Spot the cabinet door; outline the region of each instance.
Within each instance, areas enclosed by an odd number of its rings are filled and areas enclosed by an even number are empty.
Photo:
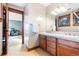
[[[63,53],[64,55],[64,51],[62,47],[62,46],[57,45],[57,55],[60,56],[64,56]]]
[[[62,56],[79,56],[79,51],[76,49],[63,45],[58,45],[57,48],[57,55]]]
[[[46,49],[46,39],[42,38],[40,38],[40,47],[44,49],[45,51]]]
[[[0,2],[0,18],[2,18],[2,14],[1,16],[2,12],[2,6]],[[0,21],[1,21],[1,20],[0,19]]]

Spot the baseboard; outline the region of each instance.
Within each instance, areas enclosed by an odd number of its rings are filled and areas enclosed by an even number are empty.
[[[6,53],[2,53],[1,56],[4,56],[8,53],[4,52]]]
[[[39,48],[39,46],[38,46],[31,48],[27,48],[27,51],[29,51],[33,50],[37,48]]]

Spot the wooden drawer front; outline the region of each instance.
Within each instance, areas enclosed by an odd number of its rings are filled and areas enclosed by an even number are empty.
[[[46,49],[46,39],[40,39],[40,47],[44,49],[45,51]]]
[[[79,56],[79,51],[75,49],[62,45],[58,45],[57,48],[57,55],[60,56]]]
[[[47,41],[48,40],[55,42],[56,42],[56,38],[51,37],[47,37]]]
[[[58,38],[58,43],[60,43],[71,47],[79,49],[79,42],[75,42],[67,40],[59,39]]]
[[[51,47],[52,48],[56,48],[56,43],[53,42],[49,40],[47,40],[47,46]]]
[[[55,55],[56,55],[56,50],[52,48],[47,46],[47,50],[50,54]]]

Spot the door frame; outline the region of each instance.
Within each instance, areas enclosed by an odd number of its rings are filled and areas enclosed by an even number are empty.
[[[24,44],[24,11],[20,11],[20,10],[14,8],[8,7],[8,11],[20,14],[22,15],[22,44]]]
[[[8,4],[7,2],[5,7],[6,9],[6,55],[8,51],[8,35],[9,23],[9,11],[17,13],[22,14],[22,46],[24,43],[24,11],[21,11],[17,9],[12,8],[8,6]]]
[[[8,49],[8,19],[9,15],[8,8],[8,4],[7,2],[5,6],[6,12],[6,51],[5,51],[7,55]],[[3,51],[3,53],[4,53],[4,52]]]

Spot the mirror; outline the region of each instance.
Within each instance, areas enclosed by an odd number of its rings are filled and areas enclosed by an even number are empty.
[[[64,26],[69,26],[70,24],[70,14],[62,16],[60,16],[58,18],[58,25],[59,27]]]
[[[79,11],[75,12],[73,12],[73,25],[79,25]]]

